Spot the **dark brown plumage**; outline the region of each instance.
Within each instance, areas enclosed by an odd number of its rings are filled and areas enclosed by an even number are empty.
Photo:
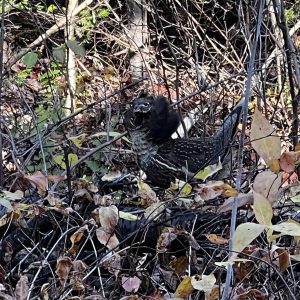
[[[179,118],[177,113],[170,109],[168,101],[162,96],[155,97],[149,96],[139,98],[134,101],[131,107],[126,113],[124,121],[126,127],[132,139],[132,147],[136,154],[139,166],[146,174],[148,179],[155,185],[163,187],[168,187],[175,178],[186,180],[190,178],[197,172],[207,166],[218,162],[220,157],[222,161],[228,152],[231,141],[235,134],[241,113],[241,107],[237,107],[226,117],[222,126],[218,132],[214,135],[209,137],[193,139],[186,139],[182,138],[172,139],[171,136],[176,130],[179,124]]]

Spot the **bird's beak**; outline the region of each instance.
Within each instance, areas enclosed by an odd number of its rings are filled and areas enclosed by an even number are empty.
[[[135,114],[138,113],[146,114],[146,113],[150,112],[151,108],[152,107],[148,104],[142,103],[134,103],[133,106],[133,111]]]

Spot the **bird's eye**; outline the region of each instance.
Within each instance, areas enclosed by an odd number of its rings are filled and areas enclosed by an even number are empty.
[[[143,105],[146,107],[149,107],[150,105],[151,104],[147,102]]]

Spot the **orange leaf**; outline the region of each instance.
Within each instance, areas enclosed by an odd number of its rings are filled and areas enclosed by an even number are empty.
[[[42,172],[38,171],[31,175],[24,175],[25,180],[26,179],[35,185],[36,185],[40,192],[44,194],[46,192],[47,180],[46,176],[42,173]]]
[[[221,245],[222,244],[226,244],[228,243],[228,239],[226,239],[215,234],[209,234],[205,235],[207,239],[211,242],[215,244]]]

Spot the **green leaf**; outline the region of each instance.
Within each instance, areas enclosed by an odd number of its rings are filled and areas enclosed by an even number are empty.
[[[80,44],[78,41],[74,40],[68,40],[66,43],[67,46],[77,55],[81,56],[81,57],[85,56],[85,48],[81,45]]]
[[[85,162],[85,163],[90,170],[94,173],[95,173],[99,172],[100,168],[100,165],[98,161],[90,160],[86,161]]]
[[[65,48],[64,46],[60,46],[60,47],[53,48],[52,52],[53,56],[58,62],[63,63],[65,62]]]
[[[110,13],[109,9],[105,8],[101,9],[100,10],[98,13],[98,16],[101,18],[106,18],[108,17]]]
[[[62,155],[56,155],[54,158],[54,160],[61,168],[65,170],[66,169],[66,165],[64,160],[64,156]],[[77,155],[73,153],[69,153],[68,156],[69,164],[70,166],[74,164],[78,161],[78,157]]]
[[[32,68],[36,63],[38,59],[38,54],[35,52],[30,52],[26,54],[25,54],[22,60],[23,60],[23,61],[27,68]]]
[[[47,13],[53,13],[57,8],[57,6],[53,4],[51,4],[47,9]]]
[[[81,148],[82,144],[86,139],[87,134],[83,133],[83,134],[77,136],[69,137],[68,139],[72,141],[77,148]]]
[[[197,179],[203,180],[204,181],[209,177],[216,173],[220,170],[222,169],[222,165],[219,157],[219,162],[217,164],[211,165],[210,165],[206,167],[202,170],[197,173],[194,178]]]

